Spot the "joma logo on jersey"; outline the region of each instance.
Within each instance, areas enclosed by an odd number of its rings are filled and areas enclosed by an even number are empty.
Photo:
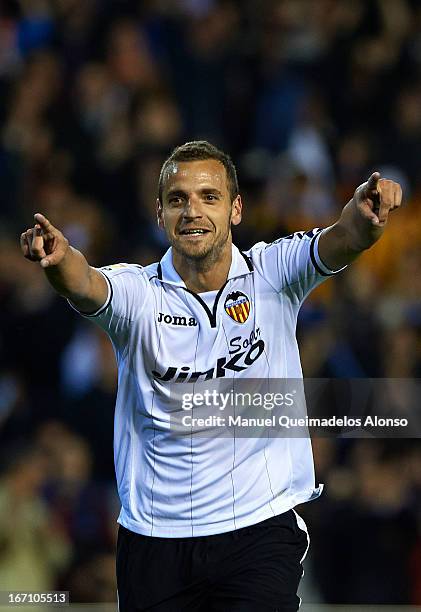
[[[227,371],[239,373],[245,370],[250,366],[263,354],[265,347],[264,341],[260,339],[249,347],[248,351],[238,352],[229,357],[222,357],[217,360],[216,365],[205,371],[191,371],[190,366],[175,367],[177,366],[171,366],[162,374],[154,370],[152,374],[155,379],[165,382],[171,381],[176,383],[189,382],[193,383],[199,380],[209,380],[214,378],[225,377]]]
[[[193,317],[189,317],[165,314],[159,311],[158,316],[158,323],[164,323],[169,325],[182,326],[187,326],[191,327],[193,326],[197,326],[197,320]]]
[[[226,312],[235,322],[239,323],[243,323],[248,319],[250,311],[250,299],[243,293],[238,291],[229,294],[225,301],[224,307]]]

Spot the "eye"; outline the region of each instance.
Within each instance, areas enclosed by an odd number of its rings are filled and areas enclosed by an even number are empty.
[[[182,198],[179,196],[174,196],[169,198],[169,204],[173,206],[181,205],[182,203]]]
[[[214,194],[206,194],[205,196],[205,200],[208,201],[215,201],[219,198]]]

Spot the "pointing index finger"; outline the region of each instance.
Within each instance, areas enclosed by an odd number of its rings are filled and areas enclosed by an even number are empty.
[[[55,228],[54,227],[50,222],[43,214],[39,213],[35,213],[34,216],[35,221],[39,224],[44,231],[51,231]]]
[[[379,172],[374,172],[369,178],[367,182],[366,190],[369,191],[377,190],[378,188],[378,181],[380,180],[381,176]]]

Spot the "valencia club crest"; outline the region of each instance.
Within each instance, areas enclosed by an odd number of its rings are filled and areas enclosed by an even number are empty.
[[[242,324],[248,319],[250,311],[251,304],[249,299],[244,293],[240,292],[233,292],[228,295],[225,301],[224,307],[227,314],[236,322]]]

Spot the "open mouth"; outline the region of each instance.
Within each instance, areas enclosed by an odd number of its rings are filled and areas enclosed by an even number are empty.
[[[179,232],[180,235],[189,236],[198,236],[203,235],[210,232],[209,231],[209,230],[201,228],[192,228],[188,229],[184,229]]]

